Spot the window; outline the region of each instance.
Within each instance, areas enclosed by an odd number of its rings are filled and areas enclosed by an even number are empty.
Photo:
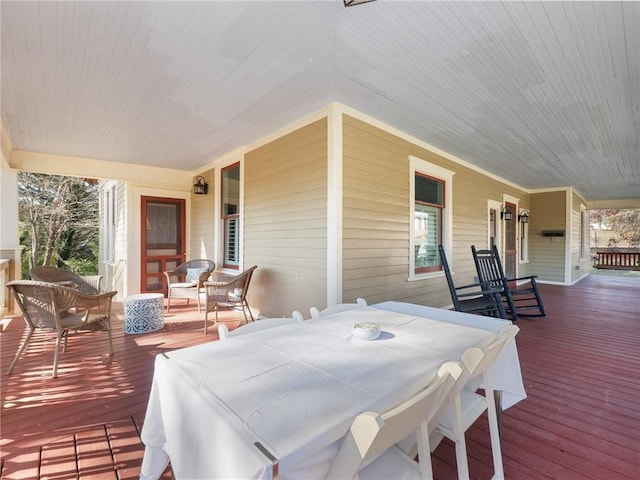
[[[442,268],[438,252],[438,245],[442,243],[447,251],[450,245],[451,205],[451,188],[453,172],[447,170],[414,157],[410,157],[411,170],[412,220],[410,240],[412,254],[411,261],[410,278],[423,276],[436,272],[441,272]]]
[[[520,221],[519,223],[520,257],[520,261],[521,263],[529,261],[528,254],[528,221],[527,223]],[[520,212],[522,215],[523,211]]]
[[[116,228],[116,184],[107,184],[104,189],[103,194],[103,213],[104,251],[104,261],[110,263],[115,262],[115,250]]]
[[[489,212],[489,248],[493,250],[493,247],[498,245],[497,240],[497,210],[490,207]]]
[[[239,269],[239,233],[240,229],[239,220],[240,182],[240,163],[222,169],[221,178],[222,183],[221,187],[222,203],[221,214],[223,229],[223,267],[228,268]]]
[[[445,206],[444,201],[444,193],[445,185],[442,180],[428,177],[420,173],[415,173],[415,196],[414,227],[415,273],[421,273],[440,270],[441,266],[437,248],[442,241],[442,212]]]

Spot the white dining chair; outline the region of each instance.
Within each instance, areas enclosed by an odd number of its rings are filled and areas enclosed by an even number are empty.
[[[311,318],[316,319],[331,314],[358,308],[364,308],[368,306],[367,301],[362,298],[357,298],[355,303],[343,303],[330,306],[320,311],[317,307],[311,307],[310,310]]]
[[[458,362],[447,362],[440,367],[437,374],[429,385],[410,399],[383,413],[365,412],[356,417],[339,450],[330,468],[327,479],[406,479],[412,478],[433,479],[431,457],[429,445],[429,425],[439,410],[449,391],[463,372],[463,366]],[[418,448],[418,463],[410,457],[394,444],[412,433],[416,435]]]
[[[500,354],[514,338],[520,329],[514,325],[507,325],[500,330],[494,340],[487,346],[483,348],[471,348],[466,350],[463,355],[461,361],[466,371],[465,375],[466,379],[463,383],[467,383],[481,376],[484,395],[478,393],[467,388],[461,388],[456,392],[449,393],[457,393],[443,415],[434,431],[435,435],[442,435],[455,442],[456,460],[459,480],[469,480],[469,471],[465,438],[465,433],[472,424],[487,410],[494,467],[494,474],[493,479],[499,480],[504,478],[497,407],[494,397],[494,393],[491,369]],[[436,443],[432,434],[432,444]]]
[[[259,319],[255,321],[241,326],[233,330],[229,330],[226,324],[222,323],[218,323],[218,332],[220,340],[223,340],[235,336],[288,324],[297,323],[304,321],[303,315],[298,311],[293,311],[291,317],[283,318],[269,318]]]

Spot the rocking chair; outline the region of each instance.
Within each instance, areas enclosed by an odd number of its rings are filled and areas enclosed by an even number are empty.
[[[459,286],[455,286],[443,246],[439,245],[438,250],[449,288],[454,308],[455,311],[507,319],[506,313],[502,301],[502,287],[493,287],[487,282],[481,282]]]
[[[507,305],[512,321],[516,321],[519,314],[523,316],[545,316],[546,314],[536,281],[537,275],[514,278],[507,278],[504,272],[501,260],[496,245],[490,250],[477,250],[472,244],[471,248],[478,276],[480,282],[488,282],[493,288],[503,288],[502,296]],[[527,281],[529,286],[517,287],[517,283],[521,281]],[[516,284],[513,288],[509,284]]]

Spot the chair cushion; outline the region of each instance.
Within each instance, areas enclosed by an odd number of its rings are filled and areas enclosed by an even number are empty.
[[[172,288],[189,288],[196,287],[197,285],[197,281],[190,281],[192,282],[173,283],[169,286]]]
[[[228,292],[228,297],[229,301],[234,302],[238,302],[242,301],[242,289],[238,288],[236,288],[233,290]]]
[[[187,268],[186,278],[185,281],[188,282],[198,282],[200,274],[201,274],[207,270],[204,268]]]

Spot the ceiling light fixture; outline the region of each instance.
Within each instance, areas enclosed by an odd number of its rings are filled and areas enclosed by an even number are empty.
[[[343,0],[344,4],[345,7],[349,7],[358,5],[371,2],[376,0]]]

